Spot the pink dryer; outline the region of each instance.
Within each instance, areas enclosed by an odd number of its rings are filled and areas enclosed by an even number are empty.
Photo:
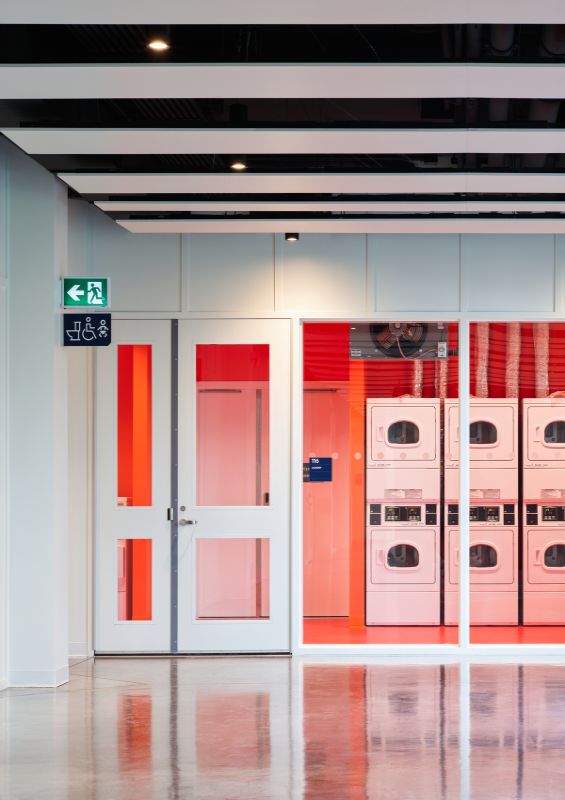
[[[440,469],[440,400],[403,397],[400,398],[388,398],[368,399],[366,408],[367,432],[366,463],[368,469],[410,469],[415,468]]]
[[[525,625],[562,625],[565,621],[565,398],[538,398],[523,400],[523,465],[524,526],[523,545],[523,620]]]
[[[367,399],[366,486],[367,512],[366,546],[366,625],[438,625],[440,621],[440,542],[439,513],[441,452],[440,447],[440,402],[432,398]]]
[[[518,408],[516,400],[508,399],[472,398],[470,412],[470,552],[471,574],[470,620],[473,625],[516,625],[518,620]],[[459,556],[459,402],[447,400],[445,404],[445,615],[445,624],[450,625],[458,623]]]
[[[470,460],[472,469],[496,468],[518,470],[518,401],[513,399],[472,398],[470,405],[470,439],[471,447]],[[445,470],[459,467],[459,400],[446,400],[444,405],[445,411]]]

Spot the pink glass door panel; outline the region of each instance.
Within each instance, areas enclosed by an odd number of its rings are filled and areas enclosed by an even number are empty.
[[[197,619],[247,619],[251,618],[264,619],[269,617],[269,540],[254,538],[219,538],[217,539],[198,539],[197,544],[196,580],[197,584]]]
[[[196,470],[196,501],[198,506],[260,506],[269,504],[269,345],[197,345]]]
[[[152,346],[143,344],[120,344],[117,348],[118,355],[117,364],[118,373],[117,418],[118,473],[117,502],[119,506],[150,506],[152,502]]]
[[[119,539],[117,543],[117,575],[118,607],[118,621],[147,621],[152,619],[152,539]]]

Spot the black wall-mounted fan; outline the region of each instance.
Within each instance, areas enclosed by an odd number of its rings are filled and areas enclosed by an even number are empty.
[[[384,322],[371,324],[351,324],[350,329],[350,358],[357,360],[394,359],[439,359],[447,357],[447,327],[440,323],[398,322]]]

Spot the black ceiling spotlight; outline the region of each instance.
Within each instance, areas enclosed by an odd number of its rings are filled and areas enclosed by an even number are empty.
[[[299,233],[285,233],[285,240],[288,242],[295,242],[299,240]]]
[[[241,172],[247,170],[248,166],[246,156],[236,156],[231,159],[230,164],[230,168],[232,171]]]

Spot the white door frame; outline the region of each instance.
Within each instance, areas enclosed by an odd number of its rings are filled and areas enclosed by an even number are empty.
[[[360,313],[302,316],[295,320],[293,334],[293,376],[292,497],[291,536],[292,550],[292,652],[297,655],[324,656],[360,656],[399,657],[448,660],[462,658],[472,660],[518,661],[530,658],[544,660],[549,657],[565,658],[565,644],[539,644],[501,645],[471,644],[470,639],[470,588],[469,553],[470,537],[469,514],[470,473],[469,440],[470,398],[469,332],[471,323],[483,321],[495,322],[563,322],[563,317],[555,313],[505,313],[483,312],[437,313],[412,312]],[[460,529],[459,644],[390,645],[384,644],[305,644],[303,640],[303,578],[302,547],[303,543],[302,492],[303,364],[303,323],[356,321],[361,322],[388,321],[392,318],[399,321],[440,321],[457,323],[459,327],[459,367],[460,441],[461,454],[459,474],[460,507],[459,511]]]
[[[183,652],[290,652],[290,401],[290,325],[283,320],[236,320],[225,318],[212,320],[189,320],[179,325],[179,405],[178,426],[178,489],[179,517],[198,524],[183,525],[178,534],[178,651]],[[209,344],[269,344],[269,444],[270,462],[269,504],[262,506],[197,506],[196,501],[196,455],[197,425],[196,402],[196,347],[198,343]],[[199,539],[219,538],[269,538],[270,599],[268,619],[196,619],[196,546]]]

